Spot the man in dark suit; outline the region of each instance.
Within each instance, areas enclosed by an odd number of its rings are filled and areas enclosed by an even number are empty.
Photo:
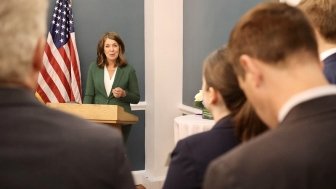
[[[314,27],[318,44],[319,49],[320,57],[324,64],[324,73],[329,82],[336,85],[336,0],[303,0],[299,5],[300,9],[304,11],[310,20]]]
[[[0,36],[1,40],[0,47],[0,175],[0,188],[15,188],[36,189],[59,188],[57,189],[100,188],[129,189],[134,187],[133,181],[128,162],[126,158],[120,133],[116,130],[110,127],[87,122],[81,119],[58,111],[52,110],[41,104],[35,99],[34,94],[37,78],[42,62],[42,57],[45,39],[47,1],[33,0],[28,2],[23,0],[1,0],[0,5]]]
[[[240,84],[258,114],[272,130],[236,148],[230,152],[212,162],[207,171],[204,185],[205,189],[244,188],[267,189],[271,188],[276,189],[293,188],[297,189],[306,188],[336,188],[336,166],[335,162],[336,156],[336,87],[329,84],[325,78],[320,64],[314,30],[304,15],[299,9],[280,3],[263,3],[248,11],[238,22],[231,33],[228,46],[232,62]]]

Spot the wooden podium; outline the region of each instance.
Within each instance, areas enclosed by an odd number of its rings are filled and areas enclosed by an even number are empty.
[[[138,117],[132,114],[125,111],[124,112],[124,108],[116,105],[109,105],[91,104],[87,104],[65,103],[47,103],[46,105],[51,108],[53,108],[72,114],[76,115],[87,120],[92,121],[98,123],[102,123],[111,125],[119,128],[123,125],[133,124],[137,122],[138,121]]]

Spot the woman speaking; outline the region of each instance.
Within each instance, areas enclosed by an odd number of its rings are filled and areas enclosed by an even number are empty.
[[[117,33],[113,32],[107,32],[100,39],[97,46],[97,61],[90,65],[88,72],[85,95],[84,98],[83,103],[90,104],[107,104],[122,106],[126,112],[131,112],[130,103],[135,104],[139,102],[140,98],[137,76],[133,67],[127,63],[124,53],[125,49],[124,43]],[[130,129],[130,125],[124,125],[122,129],[124,140],[126,140],[129,134]]]

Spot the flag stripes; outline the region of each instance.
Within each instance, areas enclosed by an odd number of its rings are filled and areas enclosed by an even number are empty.
[[[48,35],[43,58],[43,66],[39,74],[37,92],[41,98],[45,103],[50,102],[59,102],[57,103],[73,102],[82,103],[82,90],[80,68],[80,64],[77,51],[77,47],[75,41],[75,36],[73,18],[70,0],[57,0],[55,5],[53,17]]]

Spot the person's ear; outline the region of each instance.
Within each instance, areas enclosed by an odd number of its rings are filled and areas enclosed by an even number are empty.
[[[33,66],[32,64],[33,68],[33,72],[35,72],[39,73],[39,72],[42,67],[43,62],[42,59],[43,61],[43,56],[45,44],[46,42],[45,37],[43,37],[41,36],[38,41],[36,46],[35,49],[33,56]]]
[[[214,87],[209,87],[208,91],[209,95],[209,103],[212,104],[216,104],[218,100],[218,96],[216,95],[218,95],[218,91],[213,88]]]
[[[257,87],[260,86],[263,77],[262,76],[261,68],[259,64],[260,62],[256,59],[244,54],[239,58],[239,62],[241,66],[244,71],[245,75],[245,80],[251,80],[249,81],[253,83],[253,85]]]

